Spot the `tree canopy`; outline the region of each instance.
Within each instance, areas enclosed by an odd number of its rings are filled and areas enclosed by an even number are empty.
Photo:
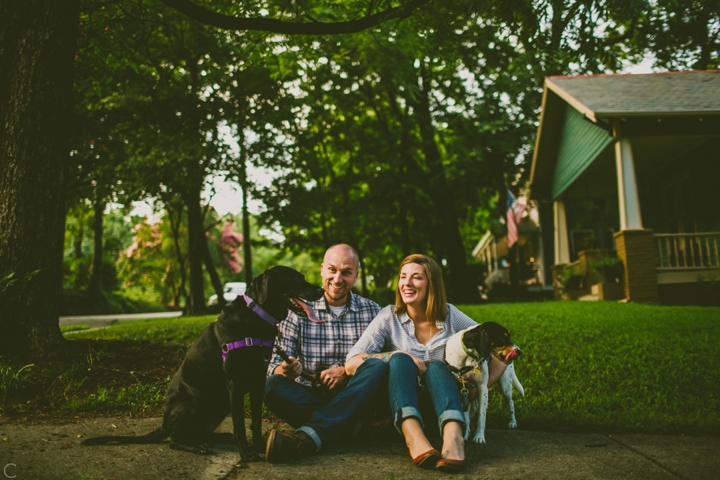
[[[610,73],[650,55],[659,69],[716,68],[720,57],[720,4],[716,1],[588,0],[449,2],[352,0],[337,2],[140,0],[53,2],[30,1],[0,5],[0,113],[4,122],[0,142],[0,294],[8,307],[0,310],[0,348],[21,355],[46,355],[63,345],[56,322],[60,300],[65,219],[70,214],[73,238],[92,224],[95,239],[92,265],[85,270],[97,295],[110,286],[102,285],[104,216],[108,202],[128,206],[135,200],[154,198],[165,211],[164,231],[173,238],[165,251],[175,261],[174,298],[187,286],[188,312],[203,311],[208,280],[216,292],[224,275],[208,240],[218,224],[202,195],[209,179],[220,176],[239,181],[246,195],[264,202],[257,226],[278,233],[280,255],[303,254],[318,258],[326,247],[339,241],[353,244],[361,254],[363,293],[389,289],[401,256],[419,251],[430,254],[443,264],[452,301],[472,301],[476,292],[470,249],[484,230],[498,226],[504,189],[521,187],[528,171],[545,75]],[[266,189],[246,182],[250,165],[274,170],[274,181]],[[243,215],[243,236],[250,240],[251,221]]]

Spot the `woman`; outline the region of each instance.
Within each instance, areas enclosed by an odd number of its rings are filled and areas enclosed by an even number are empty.
[[[401,264],[395,305],[384,308],[372,322],[348,355],[345,366],[346,372],[350,376],[367,358],[379,358],[389,363],[389,394],[395,427],[403,434],[413,462],[420,468],[433,468],[452,473],[461,471],[465,465],[464,438],[464,417],[458,388],[454,376],[443,360],[446,341],[454,334],[477,324],[452,305],[447,304],[441,270],[435,261],[425,255],[415,254],[405,258]],[[425,435],[423,418],[420,412],[419,400],[428,394],[438,418],[438,425],[443,438],[442,454],[433,448]],[[491,379],[498,379],[505,365],[496,360],[501,365],[492,365]],[[424,380],[424,386],[418,387],[417,376]]]

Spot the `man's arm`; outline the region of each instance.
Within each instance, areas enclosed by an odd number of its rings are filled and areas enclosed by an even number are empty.
[[[280,374],[292,379],[300,375],[302,371],[302,366],[299,361],[295,358],[299,352],[299,323],[297,317],[293,312],[289,312],[287,319],[279,324],[278,335],[279,333],[278,344],[288,355],[290,363],[284,362],[275,349],[268,367],[267,375]]]

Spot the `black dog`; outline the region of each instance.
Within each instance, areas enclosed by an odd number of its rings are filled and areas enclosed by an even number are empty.
[[[259,459],[257,453],[251,450],[246,437],[244,407],[244,395],[250,393],[253,445],[258,452],[264,448],[261,430],[261,409],[267,366],[277,332],[276,323],[286,318],[288,309],[302,316],[312,315],[311,309],[301,300],[318,300],[323,294],[323,289],[305,281],[303,275],[291,268],[278,266],[272,268],[253,280],[245,296],[239,296],[225,307],[216,321],[208,325],[187,353],[185,359],[168,387],[162,427],[144,436],[107,436],[84,440],[83,445],[158,443],[170,436],[170,448],[201,454],[211,453],[208,444],[214,431],[228,413],[232,414],[234,435],[243,461],[255,461]]]

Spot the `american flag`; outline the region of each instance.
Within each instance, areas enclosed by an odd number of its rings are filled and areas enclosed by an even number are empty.
[[[518,241],[518,225],[520,222],[527,203],[524,198],[516,199],[508,189],[507,194],[507,203],[506,220],[507,228],[508,248],[511,248],[514,243]]]

